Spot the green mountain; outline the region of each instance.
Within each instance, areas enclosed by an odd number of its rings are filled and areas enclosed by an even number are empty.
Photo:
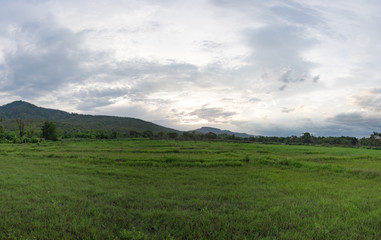
[[[115,131],[123,134],[127,134],[131,131],[143,132],[148,131],[154,133],[165,132],[163,133],[174,132],[179,132],[179,131],[161,126],[153,123],[134,118],[96,115],[89,115],[70,113],[64,111],[39,107],[24,101],[17,101],[1,106],[0,107],[0,116],[3,120],[2,124],[6,130],[15,131],[18,129],[16,119],[22,119],[25,123],[25,130],[32,129],[39,130],[45,121],[48,120],[55,122],[59,131],[64,132]]]

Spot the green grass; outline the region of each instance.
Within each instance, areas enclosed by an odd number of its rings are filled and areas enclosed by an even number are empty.
[[[18,145],[0,144],[0,239],[300,239],[381,239],[381,151],[365,149],[329,147],[274,145],[239,143],[154,141],[142,140],[88,141],[72,141]]]

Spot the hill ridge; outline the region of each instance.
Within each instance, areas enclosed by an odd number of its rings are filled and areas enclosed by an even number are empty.
[[[72,113],[60,110],[40,107],[25,101],[19,100],[0,106],[0,117],[4,120],[20,119],[27,120],[38,120],[42,122],[48,120],[57,122],[57,126],[73,128],[99,130],[119,130],[128,131],[133,130],[142,132],[143,131],[151,131],[155,133],[160,132],[179,132],[179,131],[137,118],[102,115],[95,115]]]
[[[229,130],[223,130],[216,128],[212,127],[208,127],[204,126],[200,128],[193,131],[205,134],[211,132],[218,135],[220,134],[235,135],[235,136],[245,138],[252,137],[255,135],[251,135],[244,133],[233,132]]]

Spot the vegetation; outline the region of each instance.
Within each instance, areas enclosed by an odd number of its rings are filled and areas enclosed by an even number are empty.
[[[0,142],[22,143],[39,142],[41,138],[48,140],[66,139],[75,138],[100,139],[133,138],[144,138],[160,140],[166,140],[170,139],[174,140],[197,141],[203,140],[221,141],[248,142],[267,143],[278,143],[298,145],[304,144],[311,145],[326,145],[357,146],[381,147],[381,133],[374,132],[367,138],[363,138],[359,139],[355,137],[344,136],[338,137],[326,137],[322,136],[316,137],[307,132],[304,133],[300,136],[279,137],[271,136],[273,137],[266,136],[238,137],[234,135],[222,134],[218,135],[212,132],[206,133],[201,133],[193,131],[187,132],[154,132],[150,130],[132,130],[108,129],[87,129],[77,128],[66,127],[59,123],[47,120],[43,123],[42,120],[27,120],[17,119],[14,121],[8,119],[0,121]],[[16,128],[9,128],[8,122],[18,123]]]
[[[381,201],[380,196],[381,156],[378,150],[351,148],[223,142],[124,140],[90,141],[67,140],[34,144],[1,144],[0,153],[0,239],[379,239],[381,234],[380,227]]]
[[[25,128],[24,121],[21,119],[16,119],[17,124],[18,126],[20,139],[21,138],[25,135]]]
[[[2,124],[9,131],[19,131],[19,126],[15,120],[18,119],[22,119],[25,124],[25,128],[33,129],[38,132],[47,120],[56,123],[57,127],[57,133],[59,136],[68,135],[71,137],[85,133],[85,134],[97,132],[111,132],[115,131],[124,137],[129,137],[130,131],[136,131],[141,132],[146,131],[150,131],[156,134],[160,132],[168,133],[169,132],[179,132],[179,131],[163,127],[156,124],[133,118],[106,116],[97,116],[68,113],[63,111],[38,107],[29,103],[21,101],[17,101],[0,107],[0,117],[4,120]]]
[[[167,128],[148,122],[139,119],[118,117],[85,115],[70,113],[58,110],[42,108],[26,102],[21,101],[17,101],[0,107],[1,126],[0,131],[0,142],[24,143],[27,142],[39,142],[42,138],[51,139],[45,135],[42,128],[47,121],[56,125],[56,135],[53,139],[81,138],[98,139],[137,138],[186,140],[197,141],[202,140],[225,141],[247,142],[270,143],[329,145],[358,146],[381,147],[381,133],[374,132],[367,138],[359,138],[349,136],[333,137],[314,136],[307,131],[299,136],[280,137],[274,136],[250,136],[246,134],[238,133],[233,133],[229,131],[222,131],[218,129],[204,127],[195,131],[183,132]],[[222,134],[218,134],[211,132],[207,132],[208,130],[215,131]]]
[[[43,127],[42,128],[42,137],[47,140],[57,141],[55,140],[57,140],[56,125],[56,124],[50,121],[46,121]]]
[[[234,135],[225,132],[218,134],[211,132],[179,132],[137,119],[71,114],[62,111],[40,108],[24,102],[17,102],[0,107],[0,142],[26,144],[0,144],[0,239],[379,239],[381,234],[380,228],[381,200],[379,196],[381,175],[381,133],[374,132],[367,138],[343,137],[318,137],[306,132],[298,136],[281,137]]]

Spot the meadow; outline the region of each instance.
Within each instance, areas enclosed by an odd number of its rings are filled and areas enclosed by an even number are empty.
[[[80,140],[67,140],[34,144],[0,144],[0,239],[381,239],[381,151],[372,149],[251,143],[135,140]]]

